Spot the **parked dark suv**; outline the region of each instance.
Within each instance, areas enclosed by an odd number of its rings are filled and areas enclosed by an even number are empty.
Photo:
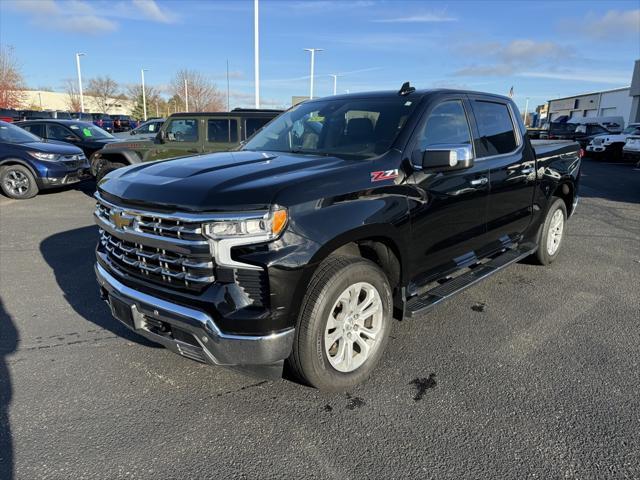
[[[115,114],[110,116],[113,121],[113,132],[119,132],[128,131],[138,125],[127,115],[119,115]]]
[[[102,113],[91,113],[93,123],[97,126],[103,129],[108,132],[114,132],[114,123],[112,118],[108,114]]]
[[[16,125],[44,139],[68,143],[72,144],[82,149],[86,156],[88,158],[107,144],[119,141],[114,136],[92,123],[74,120],[30,120],[32,121],[17,122]]]
[[[14,199],[25,199],[34,197],[42,189],[75,183],[86,177],[88,162],[83,152],[77,146],[47,142],[15,125],[0,120],[0,186],[4,194]]]

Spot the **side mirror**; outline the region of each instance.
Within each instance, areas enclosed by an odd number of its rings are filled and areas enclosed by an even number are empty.
[[[156,141],[157,139],[158,143],[165,143],[165,134],[164,130],[160,130],[157,134],[156,137]]]
[[[449,171],[470,168],[473,164],[473,150],[471,145],[432,145],[422,152],[422,168],[428,170]]]
[[[130,136],[131,135],[135,135],[136,134],[135,129],[133,129],[129,131]]]
[[[66,136],[64,139],[65,142],[72,142],[74,143],[79,141],[80,140],[76,137],[72,135],[68,135],[70,136]]]

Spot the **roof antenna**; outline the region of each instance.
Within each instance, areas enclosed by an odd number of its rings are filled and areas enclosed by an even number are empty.
[[[399,95],[404,96],[405,96],[415,91],[415,87],[410,86],[410,82],[404,82],[402,86],[398,92]]]

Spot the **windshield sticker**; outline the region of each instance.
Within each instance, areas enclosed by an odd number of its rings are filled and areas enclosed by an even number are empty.
[[[371,172],[371,182],[376,182],[386,180],[394,179],[398,177],[398,169],[394,169],[390,170],[382,171],[377,171]]]
[[[93,136],[92,135],[92,133],[90,129],[88,128],[83,128],[83,132],[84,136],[89,137]]]

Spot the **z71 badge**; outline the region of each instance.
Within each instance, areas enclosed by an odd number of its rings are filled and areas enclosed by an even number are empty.
[[[391,169],[393,170],[379,171],[371,172],[371,182],[375,182],[380,181],[394,179],[398,177],[398,169]]]

